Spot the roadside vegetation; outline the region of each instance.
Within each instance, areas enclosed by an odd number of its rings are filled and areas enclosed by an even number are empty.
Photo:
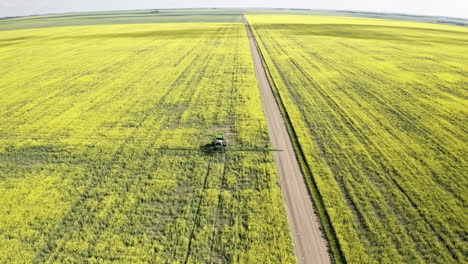
[[[467,235],[468,225],[467,210],[468,184],[466,154],[468,150],[468,97],[468,28],[463,27],[354,18],[265,15],[246,15],[255,33],[278,99],[290,124],[291,132],[297,143],[295,148],[304,158],[303,168],[323,220],[327,236],[332,243],[335,260],[351,263],[467,263]]]
[[[224,134],[233,146],[250,149],[270,147],[244,24],[180,24],[156,24],[67,27],[0,32],[0,242],[0,263],[7,263],[229,263],[295,263],[295,258],[282,198],[271,153],[257,152],[232,152],[207,155],[197,149],[211,141],[216,134]]]

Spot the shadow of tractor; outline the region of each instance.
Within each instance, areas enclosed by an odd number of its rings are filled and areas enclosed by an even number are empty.
[[[200,146],[200,151],[205,154],[210,155],[217,153],[222,153],[226,152],[226,151],[225,147],[219,146],[217,146],[211,143],[210,143]]]

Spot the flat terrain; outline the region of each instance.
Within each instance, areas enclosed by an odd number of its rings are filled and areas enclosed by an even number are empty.
[[[295,263],[295,256],[276,170],[271,153],[250,151],[208,155],[198,150],[219,134],[227,135],[232,148],[257,149],[271,149],[244,24],[176,23],[157,24],[64,27],[0,32],[0,242],[0,263],[93,263],[97,262],[132,263]]]
[[[467,161],[468,143],[468,28],[434,23],[465,24],[466,20],[369,13],[302,10],[224,9],[220,10],[148,10],[83,13],[0,19],[0,242],[0,263],[169,263],[327,263],[467,263],[468,193]],[[231,149],[245,150],[210,155],[200,150],[218,134],[227,135]],[[260,51],[256,54],[251,36],[241,22],[243,13],[247,15]],[[434,24],[358,18],[354,16],[425,21]],[[284,149],[272,154],[265,149]],[[331,254],[327,256],[326,243]]]
[[[296,149],[304,159],[308,183],[323,221],[335,260],[353,263],[465,263],[467,259],[467,240],[468,220],[467,213],[468,181],[466,156],[468,137],[468,92],[468,28],[430,24],[351,18],[263,15],[247,15],[266,62],[267,72],[271,77],[275,92],[292,126],[293,138],[298,142]]]
[[[262,64],[262,60],[257,48],[256,43],[247,20],[245,20],[249,40],[257,78],[268,127],[269,133],[273,148],[283,150],[280,152],[275,152],[274,156],[278,169],[282,189],[287,209],[290,226],[293,234],[297,258],[300,263],[330,263],[330,258],[327,251],[327,244],[323,235],[320,229],[320,224],[315,214],[313,205],[310,197],[298,162],[283,117],[274,97],[273,92]]]
[[[241,12],[238,10],[222,10],[218,11],[202,10],[195,11],[191,10],[138,10],[134,11],[124,11],[104,12],[82,13],[56,14],[14,18],[10,19],[0,20],[0,31],[5,30],[31,29],[34,28],[58,27],[71,26],[94,25],[128,24],[159,23],[229,23],[241,22]]]
[[[283,14],[313,16],[333,16],[356,17],[365,17],[381,19],[387,19],[450,24],[468,26],[468,20],[464,19],[441,17],[415,16],[411,15],[345,11],[319,10],[297,9],[245,9],[234,8],[230,9],[176,9],[146,10],[112,11],[57,14],[40,15],[24,17],[10,18],[0,18],[0,31],[52,27],[92,25],[119,24],[167,23],[241,23],[243,14]]]

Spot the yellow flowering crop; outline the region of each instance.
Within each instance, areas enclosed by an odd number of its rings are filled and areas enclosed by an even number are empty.
[[[269,148],[269,142],[244,24],[152,24],[85,26],[9,31],[0,32],[0,262],[5,263],[238,263],[293,263],[295,259],[277,176],[271,153],[253,152],[230,152],[226,154],[206,155],[196,149],[210,142],[216,134],[225,134],[233,148]],[[171,151],[160,148],[185,148],[194,150]]]
[[[265,15],[248,15],[247,18],[252,25],[276,90],[290,121],[307,166],[311,172],[308,176],[309,184],[322,208],[322,216],[326,220],[326,232],[333,245],[332,252],[338,262],[359,263],[466,263],[468,250],[466,232],[468,225],[467,210],[468,184],[466,155],[468,150],[467,118],[468,114],[468,28],[433,24],[354,18]]]

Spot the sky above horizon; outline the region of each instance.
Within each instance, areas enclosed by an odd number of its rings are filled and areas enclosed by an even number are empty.
[[[274,0],[168,0],[163,1],[143,0],[69,0],[0,0],[0,17],[29,15],[36,14],[94,11],[117,10],[172,8],[266,8],[293,8],[326,9],[381,12],[394,13],[401,13],[419,15],[442,16],[463,18],[468,19],[468,0],[447,0],[443,1],[437,0],[332,0],[317,2],[319,1],[293,0],[284,1]]]

